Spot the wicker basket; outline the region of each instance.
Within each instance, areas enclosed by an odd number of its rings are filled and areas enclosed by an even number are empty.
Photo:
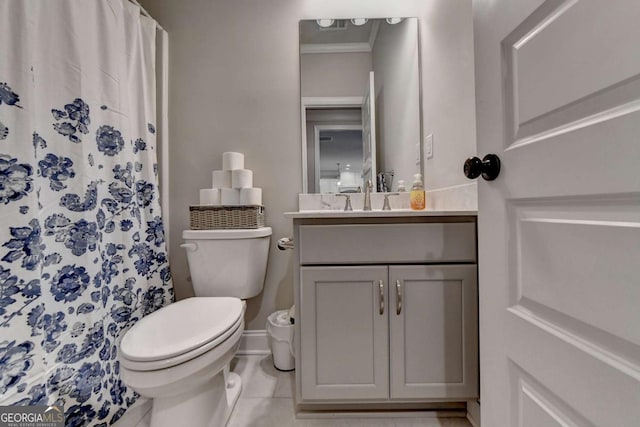
[[[190,206],[190,228],[194,230],[225,229],[259,228],[265,226],[265,211],[264,206],[258,205],[246,205],[242,206]]]

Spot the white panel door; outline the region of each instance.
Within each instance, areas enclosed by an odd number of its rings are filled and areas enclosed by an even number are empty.
[[[502,172],[495,181],[479,183],[479,262],[482,425],[488,427],[539,426],[639,426],[640,418],[640,0],[478,0],[474,2],[478,154],[496,153],[502,160]]]
[[[368,180],[371,180],[373,185],[373,191],[376,191],[376,176],[377,172],[376,167],[376,105],[374,79],[374,71],[369,71],[369,81],[368,85],[365,89],[362,106],[361,105],[362,125],[363,151],[363,192]]]

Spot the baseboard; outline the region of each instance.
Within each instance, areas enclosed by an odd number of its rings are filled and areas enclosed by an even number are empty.
[[[377,419],[392,418],[432,418],[436,419],[451,418],[465,418],[465,410],[418,410],[396,411],[388,411],[365,410],[361,411],[324,411],[320,412],[314,411],[296,411],[296,419],[340,419],[363,418]]]
[[[473,427],[481,427],[480,420],[480,405],[478,401],[467,401],[467,418],[470,423]]]
[[[270,350],[269,346],[268,337],[266,330],[245,330],[241,336],[239,348],[236,353],[238,355],[263,355],[270,354]]]
[[[151,409],[152,405],[151,399],[139,397],[137,401],[129,408],[124,413],[120,419],[112,426],[116,427],[137,427]]]

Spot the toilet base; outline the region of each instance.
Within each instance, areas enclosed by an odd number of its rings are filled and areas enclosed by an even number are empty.
[[[241,393],[242,389],[242,380],[240,376],[236,373],[230,372],[226,384],[226,388],[228,407],[228,411],[225,417],[223,427],[227,422],[230,416],[233,411]]]
[[[240,395],[242,388],[242,380],[238,374],[230,372],[228,365],[221,372],[202,384],[186,393],[175,396],[159,397],[154,398],[150,426],[155,427],[172,427],[184,425],[208,427],[218,427],[225,426]]]

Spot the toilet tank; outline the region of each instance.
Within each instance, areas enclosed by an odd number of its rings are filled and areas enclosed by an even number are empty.
[[[183,237],[185,243],[181,246],[186,249],[189,269],[195,296],[210,297],[224,296],[245,299],[256,296],[262,291],[266,272],[271,232],[270,226],[254,229],[206,230],[183,230]]]

